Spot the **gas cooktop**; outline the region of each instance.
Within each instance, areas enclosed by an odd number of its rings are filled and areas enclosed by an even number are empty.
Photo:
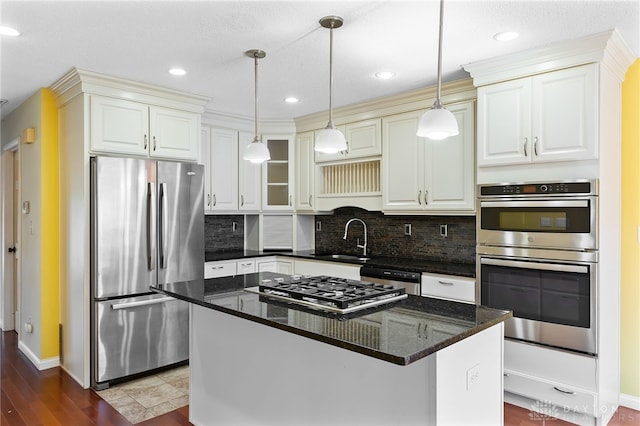
[[[400,300],[406,298],[405,289],[396,287],[392,285],[324,276],[311,276],[293,275],[288,277],[282,277],[262,280],[259,286],[247,288],[244,290],[258,293],[269,297],[332,312],[348,313]]]

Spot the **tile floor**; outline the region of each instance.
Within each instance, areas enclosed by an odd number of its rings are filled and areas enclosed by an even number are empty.
[[[189,401],[189,366],[183,366],[153,375],[117,385],[102,391],[97,391],[98,395],[113,407],[129,421],[134,424],[166,413],[187,405]]]

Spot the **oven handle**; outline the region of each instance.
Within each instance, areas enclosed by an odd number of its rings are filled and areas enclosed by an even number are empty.
[[[522,201],[512,200],[506,201],[501,200],[501,201],[480,201],[480,207],[505,208],[514,208],[531,207],[535,208],[566,207],[589,207],[589,200],[549,200],[527,201]]]
[[[587,266],[575,265],[564,263],[560,264],[548,263],[542,263],[527,261],[506,260],[489,258],[481,258],[480,263],[482,264],[499,266],[516,267],[528,269],[571,272],[587,274],[589,272],[589,268]]]

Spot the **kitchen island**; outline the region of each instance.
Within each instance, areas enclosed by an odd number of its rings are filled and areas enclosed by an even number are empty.
[[[273,279],[282,275],[273,273],[255,273],[245,275],[163,285],[155,290],[190,302],[190,421],[196,425],[272,425],[324,425],[501,424],[503,416],[502,360],[503,356],[503,321],[510,317],[511,313],[478,306],[414,296],[389,304],[345,315],[325,312],[271,299],[245,290],[256,286],[264,279]]]

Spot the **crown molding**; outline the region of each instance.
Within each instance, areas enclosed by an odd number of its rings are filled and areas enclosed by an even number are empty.
[[[205,104],[209,102],[210,98],[205,96],[188,93],[124,79],[74,67],[48,87],[55,93],[59,107],[78,95],[83,93],[107,96],[141,102],[147,104],[174,108],[197,113],[203,113]]]
[[[464,65],[464,69],[469,72],[476,87],[528,76],[589,63],[600,62],[612,69],[619,81],[623,81],[627,69],[634,59],[630,50],[621,37],[616,29],[580,38],[557,43],[539,48],[488,59]]]
[[[202,125],[239,131],[253,133],[254,131],[254,118],[248,116],[213,110],[205,110],[202,116]],[[295,134],[296,128],[293,119],[286,119],[282,120],[265,120],[259,121],[258,129],[260,134],[272,134],[276,133]]]

